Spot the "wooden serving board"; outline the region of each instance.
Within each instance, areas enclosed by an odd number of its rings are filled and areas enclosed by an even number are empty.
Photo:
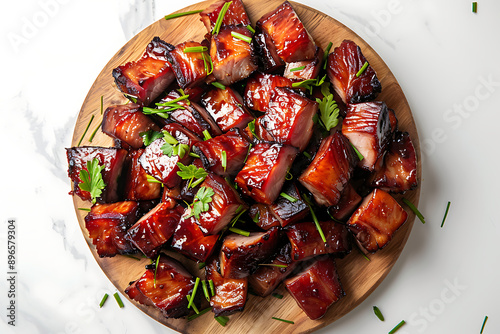
[[[409,214],[408,221],[396,234],[387,247],[373,255],[369,255],[369,262],[355,250],[345,258],[337,262],[341,281],[347,295],[330,308],[325,316],[319,320],[310,320],[301,310],[283,286],[279,286],[277,291],[284,295],[283,300],[271,297],[263,298],[250,294],[244,312],[232,315],[227,325],[223,327],[213,319],[213,314],[210,312],[190,322],[185,319],[166,319],[154,307],[146,307],[131,301],[146,314],[174,330],[185,333],[310,333],[331,323],[340,318],[356,307],[377,287],[390,271],[401,252],[410,233],[415,217],[409,209],[403,205]],[[72,143],[73,147],[77,145],[91,117],[95,118],[81,145],[100,146],[113,146],[113,141],[99,130],[91,143],[87,140],[102,118],[100,111],[100,100],[103,95],[104,107],[128,102],[117,90],[111,75],[112,69],[129,61],[139,59],[147,45],[155,35],[174,45],[188,40],[201,41],[206,31],[197,14],[170,20],[160,20],[149,26],[123,46],[108,63],[98,76],[91,88],[83,104],[76,123]],[[335,48],[345,39],[350,39],[357,43],[375,71],[382,85],[382,92],[377,99],[383,101],[396,112],[400,130],[409,132],[416,150],[418,162],[418,176],[421,177],[420,147],[416,127],[407,101],[397,81],[387,66],[371,47],[352,31],[336,20],[316,10],[297,3],[291,3],[304,24],[317,43],[324,49],[331,40]],[[140,277],[149,261],[144,258],[139,261],[123,256],[117,256],[113,258],[99,258],[88,236],[84,221],[85,212],[77,209],[91,205],[75,196],[74,204],[80,226],[94,257],[110,280],[123,295],[128,298],[123,292],[130,282]],[[251,20],[254,24],[260,17],[281,4],[282,0],[243,0]],[[405,197],[418,206],[420,185],[416,190],[406,193]],[[206,1],[184,8],[181,12],[206,8],[212,1]],[[294,325],[272,320],[272,316],[295,321]],[[189,265],[188,269],[197,274],[197,266]]]

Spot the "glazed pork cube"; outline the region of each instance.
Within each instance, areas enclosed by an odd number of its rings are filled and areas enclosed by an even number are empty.
[[[138,104],[131,103],[124,105],[116,105],[107,108],[103,114],[102,131],[111,137],[120,140],[135,149],[141,148],[143,145],[143,137],[139,134],[151,130],[158,131],[159,127],[147,116],[143,114],[141,108]]]
[[[362,155],[363,159],[359,162],[359,166],[369,171],[373,170],[376,162],[384,153],[390,139],[391,129],[388,108],[384,102],[376,101],[356,104],[352,104],[348,106],[347,114],[342,124],[342,132]]]
[[[248,281],[247,277],[238,279],[232,278],[224,278],[217,270],[219,265],[216,258],[205,267],[207,280],[212,280],[215,288],[215,295],[210,298],[210,305],[215,316],[225,316],[233,314],[237,312],[243,311],[247,299],[248,285]]]
[[[137,281],[133,281],[125,290],[124,292],[128,295],[130,299],[134,300],[139,303],[145,305],[154,307],[155,306],[153,302],[148,298],[142,294],[143,293],[136,288]]]
[[[193,152],[199,155],[203,164],[204,169],[209,170],[216,174],[224,177],[236,175],[244,165],[250,144],[240,133],[238,129],[234,129],[222,135],[209,139],[205,141],[201,141],[193,145]]]
[[[280,57],[270,35],[265,31],[264,31],[257,26],[255,27],[256,32],[254,35],[254,44],[257,57],[259,60],[259,67],[262,72],[267,73],[274,73],[283,72],[284,66],[285,68],[285,63]]]
[[[237,26],[235,25],[240,25],[245,27],[251,23],[246,12],[243,4],[241,0],[232,0],[223,18],[222,23],[222,27],[230,25]],[[202,12],[200,14],[201,18],[200,19],[204,24],[206,28],[208,33],[211,33],[218,18],[221,10],[225,3],[231,0],[218,0],[209,6]]]
[[[276,48],[278,54],[282,60],[288,63],[312,59],[314,58],[316,51],[316,46],[312,38],[307,31],[289,2],[285,1],[284,3],[271,12],[265,15],[257,22],[256,26],[266,32],[271,38]]]
[[[300,81],[312,79],[316,79],[320,72],[322,64],[323,55],[323,51],[320,47],[316,47],[315,55],[313,59],[287,63],[285,69],[283,76],[288,79],[296,81]]]
[[[276,87],[285,87],[292,88],[292,81],[279,75],[256,73],[248,80],[245,89],[245,104],[251,109],[264,112],[268,110],[272,92],[273,92]]]
[[[348,183],[344,188],[339,202],[335,205],[328,208],[329,214],[334,218],[340,221],[344,221],[350,217],[350,216],[359,205],[363,198],[359,195],[351,184],[352,183]]]
[[[157,199],[161,197],[161,184],[154,182],[149,182],[147,176],[148,175],[139,162],[140,156],[144,153],[144,149],[139,149],[130,151],[128,152],[128,165],[127,172],[125,175],[125,199],[136,201]]]
[[[243,104],[243,100],[239,93],[230,87],[226,87],[225,89],[213,88],[209,90],[202,96],[201,101],[203,105],[222,131],[226,132],[234,128],[244,129],[251,120],[255,119]]]
[[[196,142],[201,141],[201,138],[189,130],[177,123],[172,122],[165,125],[162,129],[162,131],[166,131],[168,132],[181,143],[189,146],[192,147]]]
[[[159,37],[155,37],[148,45],[144,54],[139,60],[127,63],[114,69],[112,73],[117,86],[123,93],[136,98],[138,103],[147,106],[169,87],[171,83],[175,80],[175,76],[170,65],[167,60],[167,55],[169,51],[173,50],[173,46],[163,41]]]
[[[258,295],[262,297],[265,297],[272,293],[276,288],[295,268],[298,262],[292,260],[290,252],[292,247],[287,243],[281,247],[277,253],[268,263],[275,266],[260,266],[255,273],[251,275],[248,279],[253,291]],[[277,267],[279,266],[287,266],[285,267]]]
[[[259,263],[263,263],[275,253],[278,246],[280,236],[278,228],[272,228],[265,232],[250,232],[249,237],[233,233],[226,236],[223,242],[220,254],[220,271],[222,276],[226,278],[243,278],[248,276],[257,270]]]
[[[333,259],[329,257],[315,260],[310,266],[297,275],[285,280],[285,284],[287,289],[299,306],[306,314],[312,320],[318,319],[324,316],[330,306],[344,296],[345,294],[339,279],[335,263]]]
[[[213,74],[219,83],[227,86],[246,78],[257,69],[257,61],[255,57],[253,43],[249,43],[238,38],[232,36],[232,32],[252,38],[252,33],[244,26],[223,26],[218,34],[212,34],[211,41],[210,54],[213,64]]]
[[[251,149],[244,167],[236,176],[235,181],[243,193],[258,202],[266,204],[271,204],[277,199],[284,183],[287,171],[292,164],[298,152],[296,148],[286,145],[276,144],[263,142],[256,145]]]
[[[367,61],[357,44],[349,40],[344,40],[339,47],[335,48],[333,53],[330,53],[327,60],[327,74],[335,90],[342,99],[345,104],[365,102],[374,100],[382,88],[380,83],[373,68],[369,64],[359,76],[357,75]]]
[[[268,130],[262,124],[263,120],[263,116],[262,116],[255,119],[255,121],[250,122],[244,131],[245,135],[251,140],[253,144],[257,144],[261,141],[271,142],[275,142],[274,138]]]
[[[211,235],[205,236],[200,228],[196,223],[195,217],[189,217],[183,216],[177,226],[172,238],[171,247],[178,252],[195,261],[202,262],[206,262],[212,253],[220,235]]]
[[[280,222],[274,214],[271,209],[269,205],[258,203],[251,205],[249,211],[249,215],[253,222],[255,222],[258,226],[264,230],[268,230],[273,227],[280,227]]]
[[[99,166],[104,166],[104,169],[101,171],[102,179],[105,185],[101,195],[97,200],[100,203],[109,203],[118,201],[121,197],[121,192],[119,180],[122,172],[127,155],[127,151],[123,149],[85,146],[83,147],[75,147],[66,149],[68,164],[68,175],[73,182],[73,189],[71,193],[78,196],[85,201],[91,201],[91,196],[90,192],[80,189],[79,184],[83,182],[80,176],[81,169],[88,171],[88,163],[97,158]]]
[[[161,254],[159,260],[158,265],[153,264],[147,267],[146,271],[135,283],[135,287],[160,310],[166,318],[179,318],[189,314],[187,295],[191,295],[194,287],[195,281],[194,277],[176,260],[166,255]]]
[[[196,86],[202,83],[208,75],[207,72],[210,70],[208,57],[209,57],[208,51],[196,52],[184,52],[191,50],[185,48],[200,48],[203,46],[197,42],[189,41],[177,45],[173,50],[168,53],[169,59],[172,65],[171,65],[178,83],[181,88],[188,88]]]
[[[288,226],[285,231],[291,244],[291,256],[294,261],[298,261],[319,255],[326,254],[334,254],[337,256],[342,257],[349,253],[351,249],[349,238],[349,231],[344,225],[336,223],[332,221],[321,221],[319,224],[326,240],[324,243],[314,222],[303,222]]]
[[[136,222],[138,211],[138,203],[131,201],[125,201],[108,204],[99,204],[93,205],[90,212],[85,218],[85,225],[89,233],[89,236],[95,246],[100,257],[112,257],[118,254],[128,254],[137,251],[129,241],[125,239],[125,235],[128,229]]]
[[[342,192],[352,175],[355,165],[355,154],[347,138],[338,131],[323,140],[317,153],[311,163],[298,179],[313,195],[316,202],[321,205],[328,206],[336,205],[340,200]]]
[[[161,248],[171,237],[176,229],[184,209],[180,206],[171,209],[171,203],[167,202],[161,202],[145,215],[138,220],[127,232],[125,238],[131,242],[145,255],[149,258],[153,258],[157,256]]]
[[[407,218],[407,213],[389,193],[379,189],[375,189],[371,194],[365,197],[359,208],[353,214],[348,222],[348,226],[355,236],[360,245],[367,251],[373,253],[382,248],[391,240],[396,230],[404,224]]]
[[[371,177],[369,181],[370,186],[381,189],[385,191],[396,193],[401,193],[414,188],[417,186],[417,165],[415,149],[408,133],[397,131],[388,146],[388,149],[383,159],[383,164]]]
[[[290,224],[297,222],[302,219],[305,218],[310,211],[306,203],[302,198],[296,185],[291,183],[282,188],[282,192],[286,196],[280,196],[270,207],[270,208],[279,221],[281,226],[284,227]]]

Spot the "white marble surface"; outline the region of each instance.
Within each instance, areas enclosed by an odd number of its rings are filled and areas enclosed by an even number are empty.
[[[479,333],[485,315],[490,316],[483,333],[500,333],[498,244],[500,225],[497,212],[500,184],[497,168],[500,164],[497,136],[500,122],[500,67],[499,63],[500,3],[496,0],[479,1],[477,14],[471,13],[471,2],[467,0],[327,0],[301,0],[307,5],[322,11],[342,22],[364,38],[382,57],[400,82],[414,114],[423,148],[423,171],[420,207],[427,220],[425,226],[416,221],[406,247],[391,273],[374,293],[351,313],[317,333],[386,333],[403,318],[408,323],[397,333]],[[111,299],[101,310],[98,304],[104,292],[114,293],[115,289],[92,258],[77,223],[71,201],[64,148],[69,146],[77,114],[90,86],[104,65],[129,38],[156,20],[195,1],[147,0],[110,1],[27,0],[3,2],[0,17],[1,36],[0,127],[1,148],[0,267],[0,333],[170,333],[168,329],[143,314],[129,302],[120,310]],[[16,327],[7,326],[6,238],[8,217],[17,219],[18,270]],[[378,305],[387,320],[381,323],[373,314],[372,305]],[[444,228],[440,228],[447,201],[453,202]]]

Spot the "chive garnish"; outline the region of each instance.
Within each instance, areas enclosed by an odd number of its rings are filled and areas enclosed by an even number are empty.
[[[149,175],[146,175],[147,181],[150,183],[161,183],[163,182],[159,181],[155,178]]]
[[[258,265],[265,266],[269,266],[281,268],[285,268],[289,267],[287,265],[273,264],[266,264],[262,263]]]
[[[221,153],[221,164],[223,168],[224,172],[226,172],[227,159],[227,155],[225,150],[224,149]]]
[[[120,308],[123,308],[124,306],[124,305],[117,291],[115,294],[114,292],[114,297]]]
[[[100,104],[100,110],[102,116],[103,114],[103,95],[101,95]]]
[[[92,210],[89,208],[78,208],[78,210],[90,212]]]
[[[160,256],[162,254],[159,254],[156,260],[155,264],[154,279],[154,288],[156,288],[156,280],[157,270],[159,262]]]
[[[325,50],[323,57],[323,69],[326,70],[327,62],[328,55],[332,47],[332,42],[329,42],[326,49]]]
[[[373,306],[373,310],[375,315],[382,321],[384,321],[384,317],[380,310],[377,306]]]
[[[224,90],[227,89],[225,88],[227,87],[222,84],[218,82],[212,82],[211,84],[217,88]]]
[[[188,304],[188,310],[193,304],[194,298],[196,294],[197,290],[200,280],[199,276],[198,278],[197,276],[196,279],[194,287],[192,293],[193,299],[192,297]]]
[[[211,295],[214,296],[215,296],[215,289],[214,284],[212,279],[211,278],[208,282],[210,287]]]
[[[285,179],[288,180],[288,181],[293,179],[293,173],[292,175],[288,169]]]
[[[168,15],[165,16],[165,20],[168,20],[184,16],[189,15],[190,15],[202,12],[204,10],[194,10],[192,11],[183,12],[179,13],[176,13]]]
[[[364,159],[364,157],[352,143],[351,144],[351,145],[358,157],[358,158],[360,161]]]
[[[356,77],[362,76],[360,75],[365,71],[368,66],[369,65],[367,61],[365,61],[365,62],[358,72],[356,73]]]
[[[206,265],[206,263],[204,262],[202,262],[198,264],[199,269],[203,269]]]
[[[304,151],[305,152],[302,152],[304,156],[308,159],[311,159],[312,157],[308,152]]]
[[[302,66],[290,69],[290,73],[291,72],[299,71],[305,69],[305,65],[303,66]]]
[[[96,134],[96,133],[101,126],[103,121],[101,119],[101,122],[99,124],[92,133],[89,139],[89,143],[90,141],[91,143],[94,138]]]
[[[284,322],[291,324],[294,324],[294,322],[292,321],[279,318],[275,317],[272,317],[272,319]]]
[[[252,38],[242,34],[232,31],[231,32],[231,36],[235,38],[239,39],[246,42],[250,44],[252,43]]]
[[[287,194],[283,192],[281,192],[280,195],[281,196],[293,203],[294,203],[298,201],[298,199]]]
[[[244,212],[246,212],[246,209],[243,209],[243,206],[241,205],[237,208],[236,212],[236,216],[232,219],[230,223],[230,227],[233,227],[235,224],[239,219]]]
[[[207,76],[210,75],[213,71],[213,63],[210,56],[203,52],[202,55],[202,60],[204,61],[204,65]],[[210,69],[208,68],[207,61],[210,63]]]
[[[477,13],[477,2],[472,2],[472,11],[473,13]]]
[[[310,210],[312,218],[321,237],[323,242],[326,243],[326,239],[318,220],[313,210],[310,200],[306,194],[301,195],[308,206]]]
[[[200,158],[200,156],[199,155],[192,152],[191,153],[190,151],[189,156],[196,158]]]
[[[80,145],[88,130],[94,118],[94,116],[93,114],[82,136],[79,141],[77,146],[81,146]]]
[[[359,246],[356,245],[356,247],[358,251],[367,261],[371,261],[369,257],[367,257],[367,255],[361,250]]]
[[[211,307],[208,307],[200,311],[198,312],[200,313],[194,314],[192,315],[187,317],[187,321],[189,321],[193,320],[198,317],[206,313],[212,309]]]
[[[100,308],[102,308],[107,299],[109,295],[106,293],[105,293],[99,305]]]
[[[133,259],[137,261],[140,261],[140,259],[128,254],[124,254],[123,256]]]
[[[238,228],[232,227],[230,227],[229,230],[230,231],[234,233],[242,235],[248,237],[250,234],[250,232],[242,230]]]
[[[206,128],[205,130],[203,130],[204,139],[205,141],[211,139],[212,139],[212,137]]]
[[[316,79],[306,79],[308,80],[299,81],[301,82],[296,82],[292,83],[292,87],[294,88],[301,87],[307,87],[312,84],[315,83],[316,83]]]
[[[279,299],[282,299],[284,296],[278,293],[272,293],[272,296]]]
[[[481,334],[482,334],[486,323],[488,319],[488,316],[484,316],[486,317],[484,318],[480,333]]]
[[[203,46],[198,46],[196,47],[187,47],[182,51],[185,53],[203,52],[207,51],[208,49],[207,47]]]
[[[388,331],[388,334],[392,334],[399,330],[400,328],[401,327],[406,323],[405,320],[402,320],[399,324],[394,327],[389,333]]]
[[[197,308],[195,304],[193,304],[192,307],[196,314],[199,314],[199,310]],[[194,296],[193,298],[190,297],[192,296],[188,294],[186,297],[189,303],[190,302],[192,301],[190,300],[194,300]]]
[[[425,219],[424,217],[419,211],[410,201],[405,198],[402,199],[402,200],[413,212],[420,220],[424,225],[425,223]]]
[[[189,98],[189,95],[183,95],[179,97],[169,101],[161,103],[156,103],[157,106],[166,106],[168,107],[173,105],[180,101],[185,100]]]
[[[205,280],[202,280],[202,286],[205,297],[208,302],[210,302],[210,296],[208,290],[207,284]]]
[[[255,29],[250,25],[247,25],[246,27],[253,35],[255,33]]]
[[[219,322],[222,326],[225,326],[229,320],[230,319],[226,316],[217,316],[219,317],[214,317],[215,320]]]
[[[226,13],[229,7],[232,3],[232,1],[229,1],[224,4],[219,14],[213,29],[212,34],[213,34],[217,35],[219,32],[222,25],[223,20]]]
[[[444,216],[442,221],[441,228],[443,227],[448,214],[451,203],[449,200],[448,202]]]

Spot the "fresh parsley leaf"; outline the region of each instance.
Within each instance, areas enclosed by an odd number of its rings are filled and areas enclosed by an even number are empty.
[[[141,132],[140,134],[143,138],[144,145],[146,146],[150,145],[153,141],[157,139],[162,138],[163,134],[160,132],[158,132],[153,130],[149,130],[145,132]]]
[[[163,133],[164,138],[166,143],[168,143],[172,145],[174,145],[178,144],[178,141],[167,131],[162,131]]]
[[[192,186],[193,179],[197,179],[196,185],[197,184],[199,184],[200,179],[204,180],[208,174],[203,168],[198,168],[194,165],[190,165],[186,166],[178,161],[177,166],[181,169],[177,173],[182,179],[186,180],[190,180],[189,183],[188,188]]]
[[[174,138],[171,134],[166,131],[163,131],[163,137],[165,141],[161,148],[162,152],[170,157],[173,155],[178,155],[181,160],[189,151],[190,147],[186,144],[180,144],[177,139]]]
[[[326,74],[321,78],[313,79],[309,79],[298,82],[296,82],[292,83],[292,87],[295,88],[299,87],[304,88],[309,91],[309,94],[312,94],[312,91],[315,86],[318,87],[322,86],[326,79]]]
[[[170,157],[174,154],[174,148],[175,146],[166,142],[162,145],[161,149],[164,154]]]
[[[339,118],[339,109],[337,104],[335,100],[333,100],[333,96],[330,92],[327,85],[322,85],[321,90],[324,96],[322,100],[316,97],[316,102],[318,102],[320,114],[319,118],[323,127],[328,131],[338,125],[339,121],[338,116]]]
[[[102,166],[99,165],[99,161],[96,157],[92,160],[87,162],[87,170],[80,170],[80,179],[83,181],[79,184],[79,188],[83,191],[87,191],[90,193],[93,204],[96,203],[96,199],[101,196],[103,190],[106,186],[102,178],[101,172],[105,167],[104,165]]]
[[[201,213],[209,210],[209,203],[212,202],[212,197],[215,193],[213,189],[205,187],[201,187],[198,191],[196,195],[192,206],[192,210],[190,216],[195,216],[198,220],[199,218]]]

